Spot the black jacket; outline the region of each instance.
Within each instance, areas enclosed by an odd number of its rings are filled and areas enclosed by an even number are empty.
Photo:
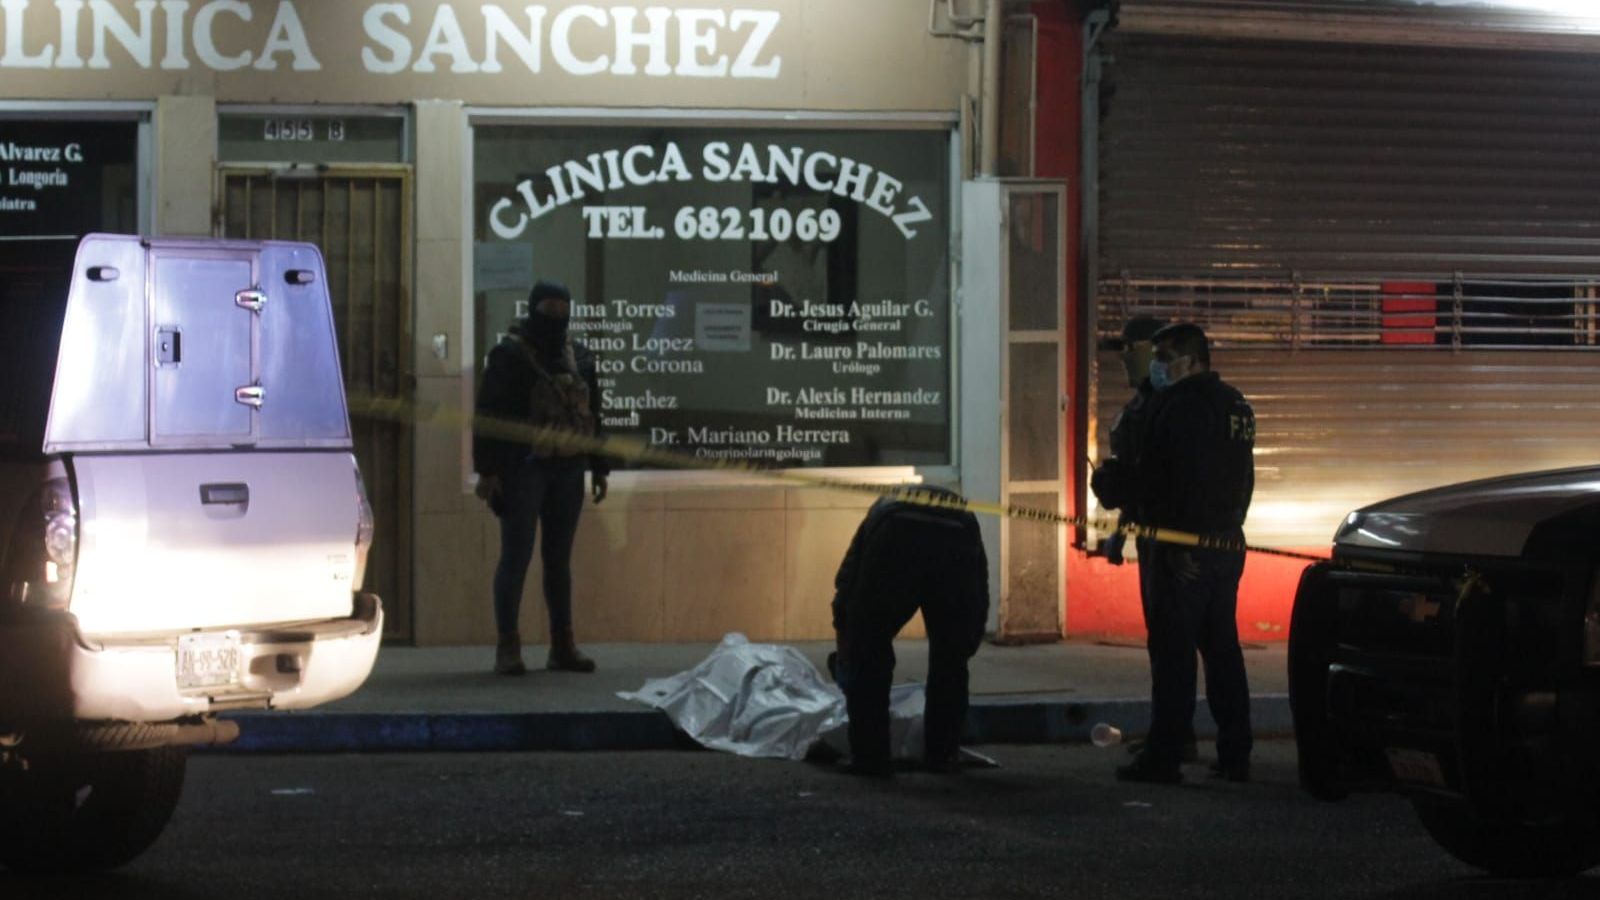
[[[1135,473],[1136,519],[1140,525],[1163,527],[1203,534],[1234,534],[1241,528],[1250,504],[1254,485],[1253,446],[1256,426],[1253,411],[1242,395],[1212,371],[1190,376],[1154,395],[1142,434]]]
[[[885,582],[906,585],[917,582],[923,571],[904,571],[926,565],[936,567],[946,589],[967,592],[973,601],[969,607],[975,611],[976,640],[981,638],[989,599],[988,565],[976,517],[967,510],[926,506],[884,496],[874,503],[856,532],[836,574],[833,607],[835,630],[843,630],[854,606],[874,600],[869,595],[884,589]],[[918,546],[915,554],[900,553],[893,549],[912,536]],[[944,489],[929,488],[929,492],[954,499],[957,495]]]
[[[537,374],[522,343],[520,335],[514,332],[490,350],[477,395],[476,410],[478,415],[497,419],[534,424],[531,420],[531,396]],[[534,452],[531,443],[504,440],[474,431],[473,446],[473,469],[481,475],[506,476]],[[571,343],[578,376],[588,385],[589,405],[596,424],[596,434],[600,436],[602,399],[597,380],[595,356],[586,346],[574,339]],[[597,475],[607,475],[611,468],[605,456],[593,455],[588,457],[589,469]],[[547,372],[568,371],[566,360],[558,358],[540,360]]]
[[[1104,508],[1124,510],[1122,520],[1129,518],[1135,498],[1135,469],[1140,453],[1140,446],[1146,426],[1147,413],[1151,409],[1155,392],[1147,377],[1138,386],[1133,396],[1127,401],[1112,428],[1109,438],[1110,455],[1091,476],[1091,489]]]

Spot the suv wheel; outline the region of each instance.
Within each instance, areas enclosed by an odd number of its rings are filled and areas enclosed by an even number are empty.
[[[187,748],[165,747],[153,749],[112,752],[79,751],[65,754],[30,757],[26,769],[16,764],[0,768],[0,864],[19,872],[48,873],[89,872],[114,868],[132,860],[154,843],[177,805],[186,768]]]
[[[1418,796],[1411,799],[1424,827],[1439,845],[1458,860],[1495,875],[1513,877],[1555,877],[1576,875],[1600,864],[1600,824],[1588,817],[1535,824],[1482,818],[1471,813],[1463,804],[1429,797]]]
[[[1348,793],[1337,781],[1338,766],[1333,735],[1328,725],[1327,710],[1328,667],[1333,648],[1337,613],[1334,593],[1326,581],[1327,563],[1319,563],[1308,568],[1302,575],[1291,614],[1288,653],[1289,694],[1297,748],[1299,778],[1302,788],[1318,800],[1335,801],[1343,799]]]

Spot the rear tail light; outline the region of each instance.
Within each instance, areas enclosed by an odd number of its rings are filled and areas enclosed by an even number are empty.
[[[355,472],[356,490],[359,508],[356,542],[356,569],[354,575],[354,589],[358,591],[362,589],[370,550],[374,540],[375,526],[374,514],[366,492],[361,474],[358,467]]]
[[[20,533],[16,535],[19,565],[12,569],[12,600],[31,607],[64,609],[70,600],[77,557],[78,539],[78,514],[69,479],[58,477],[47,480],[39,491],[34,509],[24,511]]]

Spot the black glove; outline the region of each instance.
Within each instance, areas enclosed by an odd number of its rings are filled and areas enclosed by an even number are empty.
[[[1100,543],[1097,554],[1104,557],[1109,564],[1120,566],[1125,562],[1123,553],[1126,541],[1126,535],[1121,532],[1114,532],[1103,539]]]
[[[1111,458],[1094,470],[1090,480],[1090,486],[1101,506],[1110,509],[1124,509],[1131,498],[1133,482],[1131,467],[1119,459]]]

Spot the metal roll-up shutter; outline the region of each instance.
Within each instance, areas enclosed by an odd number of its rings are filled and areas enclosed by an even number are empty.
[[[1106,337],[1136,312],[1198,322],[1213,336],[1216,368],[1249,396],[1258,413],[1258,494],[1247,528],[1253,541],[1293,546],[1325,545],[1345,511],[1386,496],[1471,478],[1600,460],[1600,362],[1595,298],[1600,286],[1600,57],[1515,51],[1114,35],[1106,39],[1100,132],[1096,327]],[[1089,444],[1104,454],[1110,423],[1130,392],[1115,356],[1097,355]]]
[[[1285,547],[1326,547],[1343,516],[1358,505],[1440,484],[1521,471],[1594,463],[1600,455],[1600,360],[1591,355],[1517,351],[1476,351],[1459,355],[1423,350],[1372,352],[1309,350],[1294,352],[1219,349],[1212,361],[1218,373],[1248,396],[1257,414],[1256,492],[1246,530],[1252,542]],[[1130,394],[1115,354],[1102,354],[1099,361],[1103,379],[1097,413],[1100,422],[1111,423]]]
[[[1596,274],[1600,263],[1600,56],[1434,48],[1225,41],[1135,35],[1107,39],[1100,141],[1100,273],[1187,274],[1369,274],[1447,276],[1458,270],[1503,274]]]

